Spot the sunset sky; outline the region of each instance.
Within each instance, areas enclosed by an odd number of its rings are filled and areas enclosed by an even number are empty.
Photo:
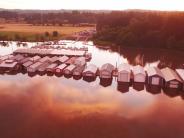
[[[184,0],[28,0],[30,1],[24,0],[0,0],[0,8],[19,9],[92,9],[96,10],[101,9],[119,10],[130,9],[141,9],[160,10],[184,10]]]

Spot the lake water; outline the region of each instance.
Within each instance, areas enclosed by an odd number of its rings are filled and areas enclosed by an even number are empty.
[[[15,75],[0,75],[0,138],[19,138],[23,137],[30,138],[48,138],[52,137],[73,138],[99,138],[118,138],[127,137],[134,138],[141,137],[162,138],[164,137],[171,138],[175,137],[180,138],[184,137],[183,127],[184,123],[183,116],[184,118],[184,97],[182,92],[174,92],[170,93],[162,91],[156,94],[149,92],[145,89],[141,91],[137,91],[130,87],[128,92],[121,91],[117,90],[117,85],[116,78],[114,78],[111,84],[101,84],[98,77],[95,82],[87,82],[82,79],[78,80],[70,78],[51,76],[36,76],[31,78],[24,74],[19,74]],[[146,68],[149,66],[156,66],[163,67],[168,66],[172,68],[177,68],[182,67],[184,56],[183,52],[179,52],[160,50],[156,50],[124,48],[117,50],[103,50],[93,46],[92,42],[89,42],[87,46],[92,55],[92,59],[88,64],[93,63],[99,67],[105,63],[110,63],[115,66],[125,62],[131,65],[142,64]],[[0,47],[0,55],[5,55],[10,53],[17,48],[15,42],[12,42],[9,47]],[[81,47],[83,43],[82,42],[78,42],[72,45],[74,46]],[[28,47],[34,46],[37,43],[29,43]]]

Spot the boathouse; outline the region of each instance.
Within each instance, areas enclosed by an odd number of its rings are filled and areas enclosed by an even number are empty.
[[[32,61],[28,61],[23,64],[22,63],[22,68],[25,72],[27,68],[33,64],[33,62]]]
[[[4,55],[6,56],[1,56],[0,59],[0,63],[1,63],[6,60],[10,59],[14,56],[12,55]]]
[[[131,73],[130,65],[126,63],[122,64],[120,64],[118,68],[118,75],[117,79],[118,83],[125,83],[123,82],[127,83],[130,83]]]
[[[144,90],[144,85],[146,81],[146,74],[143,67],[139,65],[135,66],[134,66],[132,70],[133,80],[133,88],[138,91]]]
[[[51,58],[50,57],[50,62],[53,63],[58,62],[59,58],[60,57],[55,56]]]
[[[182,81],[176,73],[175,71],[170,68],[167,67],[161,70],[161,71],[165,80],[164,88],[177,89],[178,91],[181,87],[182,83]]]
[[[48,62],[44,62],[37,70],[39,75],[41,75],[41,76],[45,74],[46,72],[46,68],[51,64]]]
[[[19,62],[25,58],[23,55],[17,54],[19,55],[16,55],[9,59]]]
[[[85,57],[81,57],[77,58],[74,62],[74,64],[77,66],[81,66],[79,67],[84,66],[86,65],[86,61]]]
[[[30,61],[31,57],[26,57],[20,61],[20,64],[23,64],[29,61]]]
[[[30,73],[35,73],[37,70],[43,63],[39,62],[37,62],[27,68],[27,72]]]
[[[164,80],[164,78],[162,72],[160,71],[161,70],[156,67],[149,67],[147,70],[147,84],[150,85],[159,86],[163,86]]]
[[[63,64],[59,65],[59,66],[55,68],[55,74],[58,75],[62,75],[63,71],[67,66],[66,64]]]
[[[182,89],[184,92],[184,69],[176,69],[177,74],[179,75],[182,80]]]
[[[85,67],[86,66],[78,66],[74,69],[73,74],[73,76],[82,76],[82,72],[84,71]]]
[[[53,63],[49,65],[46,69],[47,73],[54,73],[55,69],[58,65],[57,63]]]
[[[39,58],[39,62],[43,62],[42,63],[46,62],[50,62],[50,57],[46,56],[44,57],[40,59]]]
[[[7,72],[18,71],[20,68],[19,64],[17,64],[19,63],[14,61],[14,60],[7,60],[3,61],[0,65],[0,72],[2,73],[3,72]]]
[[[143,67],[139,65],[135,66],[134,66],[132,70],[133,74],[133,79],[134,77],[133,81],[136,83],[145,83],[146,78],[146,74]]]
[[[71,57],[70,59],[65,62],[65,64],[70,65],[70,64],[74,64],[74,63],[77,58],[78,57]]]
[[[70,65],[63,70],[65,71],[63,71],[65,75],[72,75],[73,72],[76,67],[76,66],[72,64]]]
[[[91,77],[95,78],[97,74],[97,70],[98,70],[97,66],[93,64],[88,65],[87,67],[83,72],[83,76],[86,77]]]
[[[59,59],[58,59],[60,63],[64,63],[70,58],[66,56],[61,56],[63,57],[59,57]]]
[[[41,59],[41,57],[39,56],[35,56],[31,58],[30,57],[30,61],[34,62],[35,63]]]
[[[113,65],[109,63],[107,63],[103,65],[102,66],[100,69],[100,79],[112,79],[113,77],[113,70],[115,69]]]

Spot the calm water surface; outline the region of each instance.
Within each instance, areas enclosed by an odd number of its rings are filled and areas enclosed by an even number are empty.
[[[161,91],[160,93],[155,94],[145,91],[147,90],[137,91],[130,87],[128,92],[122,92],[117,90],[117,83],[115,77],[112,83],[105,87],[101,85],[98,77],[95,82],[87,82],[82,79],[78,80],[74,80],[73,78],[58,77],[38,76],[31,78],[24,74],[18,74],[16,75],[0,75],[0,138],[48,138],[52,137],[73,138],[116,138],[129,137],[133,138],[142,137],[160,138],[167,137],[171,138],[175,137],[180,138],[184,137],[183,127],[184,123],[184,108],[183,94],[174,92],[170,93]],[[143,50],[139,49],[135,50],[131,49],[109,50],[98,49],[90,43],[89,50],[92,54],[92,60],[87,64],[94,63],[99,67],[103,64],[108,62],[115,66],[125,62],[131,65],[142,64],[146,68],[149,66],[156,66],[163,67],[168,66],[172,68],[176,68],[181,67],[183,63],[182,61],[184,55],[182,52],[178,52],[158,50]],[[10,53],[17,48],[14,42],[8,47],[0,47],[0,55],[5,55]],[[81,48],[82,42],[78,42],[74,44]],[[31,42],[28,47],[34,46],[36,44]]]

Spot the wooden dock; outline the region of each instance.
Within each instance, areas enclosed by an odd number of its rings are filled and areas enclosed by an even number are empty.
[[[41,49],[25,48],[21,48],[23,49],[18,49],[13,52],[13,54],[21,54],[26,55],[24,54],[31,55],[46,56],[79,56],[77,57],[81,56],[85,56],[86,55],[86,51],[78,50],[74,50],[76,51],[72,50],[68,49],[69,50],[63,49]]]

